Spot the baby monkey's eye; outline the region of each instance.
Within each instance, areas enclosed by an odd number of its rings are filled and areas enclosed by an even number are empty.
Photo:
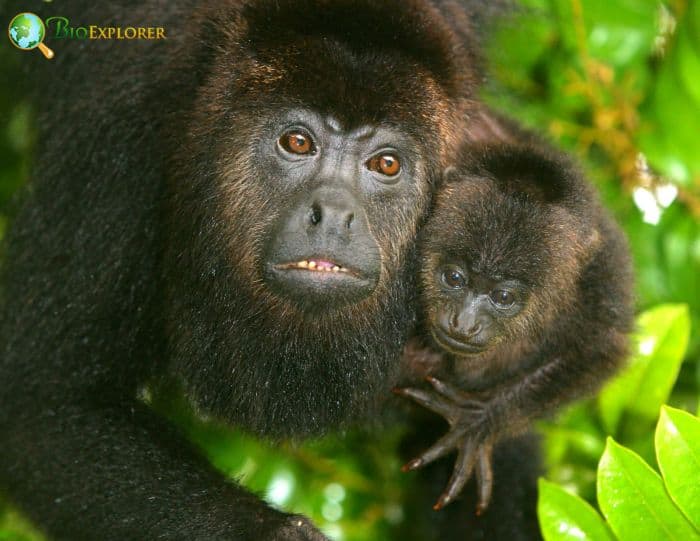
[[[514,304],[515,300],[515,295],[511,291],[505,290],[493,290],[490,296],[492,301],[496,304],[502,307],[508,307]]]
[[[463,273],[458,269],[454,267],[448,267],[443,270],[441,276],[441,280],[448,288],[453,289],[461,289],[465,287],[466,283],[466,279]]]

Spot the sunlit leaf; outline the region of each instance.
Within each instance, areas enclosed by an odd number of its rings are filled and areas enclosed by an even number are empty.
[[[614,433],[622,415],[627,410],[650,420],[656,419],[658,410],[667,400],[676,378],[686,352],[690,331],[690,316],[686,305],[661,305],[641,314],[637,320],[637,332],[635,336],[636,351],[632,356],[626,369],[603,389],[599,398],[599,406],[604,426],[609,433]]]
[[[538,516],[545,541],[612,541],[614,538],[602,518],[589,504],[579,497],[570,493],[553,483],[540,478],[539,485]]]
[[[700,420],[686,412],[668,407],[662,409],[655,436],[657,459],[661,471],[669,494],[688,519],[700,530]]]
[[[666,492],[660,476],[653,470],[635,453],[619,445],[610,438],[600,462],[598,472],[598,501],[601,509],[616,536],[623,540],[646,541],[686,541],[698,539],[698,533],[674,504]]]

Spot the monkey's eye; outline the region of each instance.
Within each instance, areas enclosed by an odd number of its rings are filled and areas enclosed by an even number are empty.
[[[508,307],[512,306],[515,302],[515,295],[511,291],[505,290],[493,290],[490,295],[491,300],[497,305],[501,307]]]
[[[449,267],[444,269],[441,275],[441,280],[448,288],[453,289],[463,289],[466,285],[466,279],[463,273],[457,269],[453,267]]]
[[[393,177],[399,174],[401,170],[401,164],[399,158],[393,154],[388,153],[378,155],[372,158],[366,163],[366,167],[370,170],[377,172],[388,177]]]
[[[287,132],[282,135],[279,140],[280,146],[288,153],[300,155],[308,155],[315,154],[316,150],[316,147],[310,135],[302,130],[296,129]]]

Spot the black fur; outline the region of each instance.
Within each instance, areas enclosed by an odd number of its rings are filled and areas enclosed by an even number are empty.
[[[199,408],[264,435],[302,437],[334,430],[366,414],[391,385],[399,353],[415,319],[411,300],[414,239],[430,205],[433,173],[442,169],[476,110],[476,38],[466,29],[457,37],[443,2],[411,1],[236,0],[135,3],[126,1],[105,3],[77,2],[59,8],[75,25],[163,26],[168,39],[161,41],[53,41],[57,57],[49,63],[37,54],[23,53],[24,76],[36,85],[39,134],[32,182],[4,245],[0,330],[0,486],[52,539],[321,539],[313,528],[266,506],[260,499],[219,476],[166,424],[136,399],[139,388],[164,376],[180,378]],[[286,107],[306,107],[335,116],[348,127],[380,122],[420,142],[415,154],[417,181],[407,193],[406,212],[394,214],[376,236],[389,250],[381,284],[368,302],[318,313],[295,310],[261,286],[258,261],[273,218],[284,210],[286,195],[262,189],[258,172],[264,161],[253,152],[261,119],[273,118]],[[53,4],[33,10],[45,17],[56,14]],[[387,204],[378,196],[374,213]]]

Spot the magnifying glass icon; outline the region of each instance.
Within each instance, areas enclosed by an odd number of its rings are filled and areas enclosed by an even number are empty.
[[[46,31],[44,23],[40,17],[33,13],[29,12],[25,12],[17,15],[11,20],[8,29],[8,35],[12,44],[16,47],[22,50],[30,50],[38,48],[47,59],[52,59],[55,53],[43,43],[45,37]]]

